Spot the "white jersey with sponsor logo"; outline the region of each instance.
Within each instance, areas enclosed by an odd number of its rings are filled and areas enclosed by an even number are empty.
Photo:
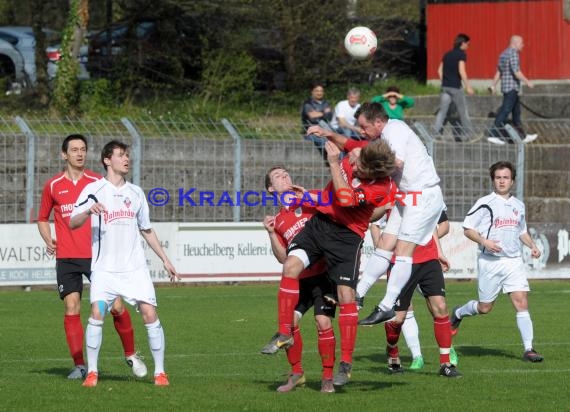
[[[464,220],[463,227],[467,229],[474,229],[484,238],[496,241],[502,249],[502,252],[496,253],[492,253],[479,244],[479,250],[483,253],[490,255],[502,257],[518,257],[522,255],[522,243],[520,239],[521,235],[527,232],[525,216],[525,207],[523,202],[513,196],[506,199],[493,192],[490,194],[479,199],[470,210]]]
[[[146,267],[146,260],[142,243],[143,239],[140,230],[151,228],[148,203],[141,188],[128,182],[118,188],[106,179],[102,179],[86,186],[81,193],[72,213],[72,217],[85,211],[97,202],[105,205],[106,211],[99,216],[91,215],[92,235],[92,271],[119,272],[131,272]]]
[[[413,191],[417,191],[437,185],[440,180],[438,176],[432,159],[427,152],[426,147],[412,129],[404,121],[393,119],[389,119],[382,132],[382,138],[390,145],[391,149],[395,152],[396,158],[404,162],[403,171],[398,175],[393,176],[399,188],[406,192]]]

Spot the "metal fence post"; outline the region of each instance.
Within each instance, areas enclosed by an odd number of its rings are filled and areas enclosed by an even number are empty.
[[[524,144],[521,139],[519,134],[510,124],[506,124],[505,129],[509,135],[512,140],[516,143],[517,153],[516,169],[518,177],[515,180],[517,197],[522,201],[524,201],[524,189],[525,151]]]
[[[433,158],[434,140],[431,136],[431,135],[423,124],[417,121],[413,123],[413,124],[416,129],[417,130],[424,141],[428,154]]]
[[[241,161],[242,163],[241,154],[241,138],[239,134],[233,126],[227,119],[223,118],[221,121],[223,125],[234,140],[234,183],[235,201],[235,205],[233,209],[233,222],[240,222],[240,210],[239,193],[241,189]]]
[[[133,184],[140,186],[141,178],[142,151],[141,135],[140,134],[132,122],[127,118],[124,117],[120,119],[123,125],[124,125],[131,135],[133,139],[132,149],[133,159],[132,158],[133,166]]]
[[[34,182],[35,160],[35,154],[36,136],[23,118],[17,116],[13,119],[17,125],[27,138],[26,174],[26,198],[25,221],[31,223],[32,221],[31,215],[33,208]]]

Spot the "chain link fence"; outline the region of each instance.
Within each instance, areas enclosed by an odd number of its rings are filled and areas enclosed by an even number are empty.
[[[181,122],[162,118],[72,120],[64,119],[0,117],[0,223],[18,223],[35,221],[44,182],[65,166],[60,154],[63,137],[78,132],[87,137],[89,144],[88,169],[104,174],[99,157],[103,145],[113,138],[131,145],[131,180],[143,188],[151,204],[151,216],[154,221],[203,222],[260,221],[264,215],[275,211],[274,202],[265,194],[264,175],[270,167],[280,164],[289,169],[295,183],[308,188],[322,188],[330,178],[326,162],[311,142],[303,140],[298,122],[261,119],[242,121],[224,119],[219,121],[199,119]],[[453,125],[445,125],[443,131],[436,134],[431,131],[432,118],[416,118],[408,121],[424,141],[436,164],[451,220],[461,220],[476,199],[491,190],[488,167],[497,160],[509,160],[518,166],[516,194],[527,201],[529,220],[537,222],[566,221],[570,215],[568,159],[570,155],[570,120],[526,122],[529,132],[539,132],[540,138],[532,144],[520,143],[497,145],[488,142],[489,127],[488,121],[474,121],[473,130],[465,131]]]

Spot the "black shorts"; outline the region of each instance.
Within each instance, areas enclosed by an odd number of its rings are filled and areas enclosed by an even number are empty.
[[[328,278],[327,274],[323,274],[301,279],[300,278],[299,287],[299,302],[294,310],[304,315],[310,308],[314,306],[314,316],[323,315],[331,318],[335,318],[335,305],[330,304],[323,298],[325,294],[334,294],[335,290],[335,284]]]
[[[83,274],[90,280],[91,270],[91,259],[67,258],[62,259],[56,259],[56,263],[57,285],[60,299],[62,299],[70,293],[77,292],[82,296],[83,284]]]
[[[345,226],[335,223],[323,214],[318,213],[308,221],[302,231],[294,237],[288,248],[287,253],[297,249],[304,250],[308,257],[311,266],[324,256],[329,277],[337,285],[344,285],[355,289],[359,273],[360,259],[360,251],[363,241],[360,236]]]
[[[394,308],[395,311],[406,311],[410,304],[417,285],[420,292],[426,298],[433,296],[441,296],[445,297],[445,285],[443,273],[439,260],[431,260],[426,262],[412,265],[412,274],[410,279],[401,292]]]

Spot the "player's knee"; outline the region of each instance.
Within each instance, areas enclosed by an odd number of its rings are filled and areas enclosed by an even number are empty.
[[[120,298],[117,298],[113,303],[113,304],[110,311],[113,316],[121,315],[125,310],[124,304]]]
[[[96,305],[102,320],[104,318],[107,312],[108,308],[107,303],[104,301],[98,301],[97,300]]]
[[[479,314],[487,314],[492,311],[493,305],[491,304],[479,303],[477,308]]]
[[[315,321],[317,328],[319,331],[323,331],[332,328],[332,322],[330,318],[324,315],[319,315],[315,316]]]
[[[149,343],[151,350],[156,351],[160,350],[163,346],[164,340],[162,327],[158,318],[156,321],[150,324],[145,325],[147,329]]]
[[[102,338],[102,329],[103,321],[95,319],[90,316],[86,330],[86,345],[94,350],[100,346]]]

